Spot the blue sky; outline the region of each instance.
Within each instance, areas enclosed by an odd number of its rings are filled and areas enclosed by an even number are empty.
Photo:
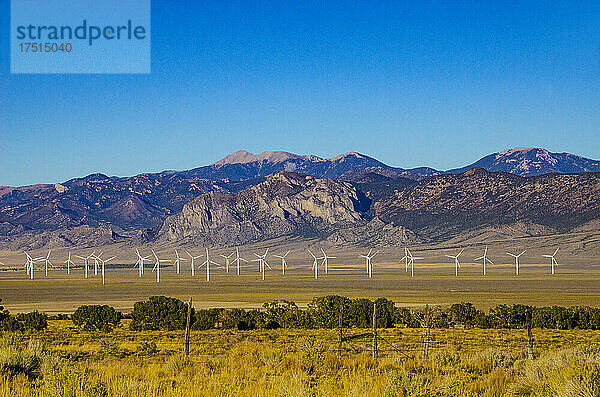
[[[0,185],[19,185],[61,181],[95,172],[122,176],[167,169],[187,169],[211,163],[240,148],[250,151],[279,150],[330,157],[343,152],[358,151],[397,167],[429,166],[443,170],[465,165],[487,154],[514,146],[538,146],[599,159],[600,151],[600,3],[593,1],[564,2],[546,1],[454,1],[410,2],[230,1],[196,2],[152,1],[152,73],[147,75],[11,75],[9,53],[9,1],[0,0]]]

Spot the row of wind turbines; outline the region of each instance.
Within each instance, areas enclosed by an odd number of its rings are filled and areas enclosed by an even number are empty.
[[[133,267],[138,269],[138,277],[143,277],[145,269],[145,263],[152,264],[152,257],[155,262],[151,272],[156,273],[156,283],[160,282],[161,263],[172,262],[176,269],[177,274],[181,273],[181,262],[190,261],[191,277],[195,277],[195,271],[205,267],[206,275],[206,281],[210,282],[211,265],[222,268],[229,274],[231,268],[235,268],[236,275],[240,276],[240,263],[257,262],[259,271],[264,281],[266,268],[273,270],[267,261],[268,247],[263,254],[254,253],[256,258],[250,261],[241,257],[238,248],[228,255],[218,254],[223,258],[225,263],[221,264],[211,259],[209,249],[205,247],[205,255],[194,255],[188,251],[184,251],[188,257],[180,256],[179,250],[175,249],[175,259],[173,260],[159,258],[155,251],[151,249],[152,255],[143,256],[138,249],[135,250],[137,261]],[[88,278],[90,264],[93,260],[94,272],[96,277],[100,271],[102,278],[102,284],[105,284],[105,265],[116,258],[114,256],[106,259],[102,258],[103,253],[96,254],[95,251],[86,256],[75,255],[76,258],[81,259],[85,278]],[[37,263],[43,262],[46,278],[50,268],[57,268],[50,260],[51,251],[44,257],[33,258],[29,253],[25,252],[26,258],[25,268],[29,279],[34,280],[35,267]],[[329,260],[337,258],[329,255],[321,248],[322,257],[315,255],[311,250],[307,250],[313,260],[311,270],[317,280],[319,275],[319,267],[324,268],[325,274],[328,274],[329,266]],[[409,248],[405,246],[404,255],[398,262],[405,262],[405,270],[408,274],[410,267],[410,276],[414,278],[414,270],[415,260],[421,260],[426,258],[413,256]],[[370,249],[368,254],[358,256],[365,260],[366,272],[370,279],[373,275],[373,268],[372,259],[379,253]],[[482,256],[475,258],[475,261],[482,261],[484,277],[487,273],[487,266],[494,264],[488,256],[488,247],[486,246]],[[459,258],[464,251],[464,247],[455,255],[444,255],[454,260],[455,274],[457,278],[461,267]],[[555,267],[559,265],[556,259],[559,247],[551,254],[541,255],[550,259],[551,275],[555,274]],[[292,250],[288,250],[285,254],[272,256],[281,260],[281,271],[284,276],[287,266],[286,258]],[[519,276],[519,259],[527,251],[523,251],[519,254],[505,253],[515,259],[515,274]],[[71,258],[71,251],[65,262],[67,274],[71,275],[71,268],[76,265]],[[196,267],[195,261],[201,258],[206,259]]]

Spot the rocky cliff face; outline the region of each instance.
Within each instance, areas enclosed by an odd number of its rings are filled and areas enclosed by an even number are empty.
[[[529,224],[531,228],[545,233],[560,231],[565,232],[591,221],[600,218],[600,173],[564,174],[548,174],[527,178],[505,173],[491,173],[481,169],[474,169],[461,174],[436,176],[395,191],[386,198],[383,198],[374,204],[374,213],[386,222],[394,222],[436,240],[444,240],[474,229],[480,229],[492,226],[507,225],[518,223]]]
[[[181,213],[168,218],[159,232],[159,240],[170,241],[183,241],[214,245],[235,245],[286,236],[298,236],[312,238],[332,238],[336,243],[356,242],[362,234],[369,233],[375,240],[381,230],[387,226],[389,234],[399,240],[413,238],[413,234],[392,225],[385,225],[382,221],[372,223],[365,218],[364,213],[369,209],[370,201],[350,183],[327,179],[321,179],[290,172],[281,172],[268,177],[266,181],[239,193],[231,194],[213,192],[202,195],[185,205]]]

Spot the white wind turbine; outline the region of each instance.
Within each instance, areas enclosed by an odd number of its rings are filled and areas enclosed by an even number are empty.
[[[152,248],[152,252],[154,256],[156,261],[154,266],[152,270],[153,272],[156,271],[157,275],[157,283],[161,282],[160,281],[160,263],[163,262],[169,262],[169,260],[160,260],[154,250]]]
[[[67,267],[67,274],[70,274],[70,271],[71,265],[74,265],[74,263],[71,259],[71,251],[69,251],[68,256],[68,258],[65,263],[66,263]]]
[[[525,249],[524,251],[517,255],[510,253],[507,252],[507,254],[515,258],[516,274],[518,277],[519,273],[519,260],[520,256],[524,254],[525,253]]]
[[[404,249],[404,256],[399,260],[400,264],[404,259],[405,263],[405,271],[408,272],[409,260],[410,259],[408,253],[408,249],[406,246]]]
[[[239,277],[240,273],[240,261],[249,262],[239,256],[239,250],[240,249],[236,248],[236,258],[232,262],[237,264],[237,274]]]
[[[174,260],[174,265],[176,265],[176,270],[177,274],[180,274],[180,262],[182,261],[186,261],[186,259],[179,256],[177,249],[175,249],[176,257],[175,262]]]
[[[219,264],[211,260],[210,260],[208,247],[204,249],[206,249],[206,258],[205,262],[198,267],[201,268],[202,266],[206,266],[206,277],[207,275],[206,281],[209,282],[210,280],[210,265],[211,263],[219,267],[221,267]]]
[[[97,255],[93,255],[92,258],[94,261],[94,275],[97,276],[98,272],[98,267],[100,260],[100,258],[103,254],[103,252],[99,252],[101,253]]]
[[[319,258],[314,255],[309,249],[308,251],[313,258],[314,259],[312,269],[310,270],[314,270],[315,279],[318,279],[318,260],[322,259],[324,258],[319,257]]]
[[[485,277],[486,273],[486,263],[493,264],[493,263],[487,256],[488,247],[486,245],[485,247],[484,254],[480,257],[476,258],[475,261],[480,260],[482,260],[483,266],[483,274]]]
[[[458,254],[454,256],[450,255],[444,255],[447,257],[454,259],[455,265],[455,276],[458,276],[458,270],[461,266],[460,267],[459,257],[462,253],[464,250],[465,249],[461,249],[461,250]]]
[[[262,274],[262,280],[266,279],[265,278],[265,266],[271,269],[267,262],[266,263],[266,259],[268,252],[268,247],[263,255],[259,255],[255,253],[253,254],[258,258],[253,260],[254,261],[258,262],[259,266],[259,270]]]
[[[51,251],[49,250],[47,255],[44,259],[43,257],[45,264],[45,275],[47,278],[48,274],[48,268],[49,266],[54,267],[54,266],[50,260],[49,258],[50,258]]]
[[[542,255],[542,256],[547,258],[551,258],[551,274],[554,275],[555,273],[555,266],[558,266],[558,262],[556,261],[555,257],[559,250],[559,248],[558,247],[552,255]]]
[[[372,263],[371,261],[373,257],[377,254],[377,251],[373,252],[373,251],[371,248],[368,254],[364,255],[359,255],[360,257],[365,258],[367,271],[370,279],[372,276]]]
[[[286,258],[286,257],[291,251],[292,250],[288,250],[284,255],[273,255],[276,257],[281,259],[282,263],[282,274],[285,275],[285,269],[287,265]]]
[[[139,251],[136,247],[136,254],[138,257],[138,259],[133,268],[138,267],[138,271],[139,277],[142,277],[144,273],[144,261],[150,259],[150,256],[143,257],[139,252]]]
[[[95,252],[92,252],[89,256],[85,257],[76,255],[76,257],[82,259],[84,262],[84,270],[85,278],[88,278],[88,269],[89,259],[94,257]]]
[[[101,267],[102,283],[104,286],[105,282],[105,263],[106,263],[116,258],[114,256],[108,259],[104,260],[99,256],[97,258],[100,263],[101,263]]]
[[[25,266],[26,266],[28,277],[29,275],[32,281],[34,278],[35,262],[45,259],[44,257],[34,258],[31,257],[28,253],[24,251],[24,254],[25,252],[27,258]]]
[[[226,272],[227,274],[229,273],[230,259],[235,253],[236,252],[233,252],[229,255],[220,254],[220,256],[224,258],[226,262],[225,264],[226,268]]]
[[[191,264],[191,276],[194,277],[195,275],[195,267],[194,263],[195,259],[198,259],[202,257],[202,255],[194,256],[187,251],[185,251],[190,258]]]
[[[334,259],[337,257],[332,257],[327,255],[323,249],[321,249],[323,255],[322,259],[323,259],[322,265],[323,264],[325,268],[325,274],[328,274],[328,259]]]
[[[424,259],[423,257],[414,257],[408,248],[406,248],[406,254],[410,264],[411,268],[411,278],[414,277],[414,262],[415,260]]]
[[[33,276],[31,273],[30,275],[32,266],[30,262],[34,261],[33,260],[33,259],[25,250],[24,252],[26,256],[26,261],[25,266],[24,264],[27,274],[27,276],[32,278],[33,280]]]

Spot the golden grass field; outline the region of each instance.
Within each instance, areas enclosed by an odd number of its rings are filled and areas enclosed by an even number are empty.
[[[379,330],[379,359],[370,358],[370,339],[358,340],[343,346],[341,361],[335,356],[336,330],[256,330],[252,331],[218,330],[192,332],[190,358],[182,355],[183,331],[151,331],[135,332],[127,330],[127,321],[109,334],[81,331],[66,320],[51,320],[47,330],[30,334],[4,335],[0,340],[0,367],[7,362],[25,362],[35,356],[41,360],[41,365],[33,380],[24,375],[0,377],[0,396],[341,396],[596,396],[600,391],[600,331],[534,330],[536,359],[527,360],[525,353],[526,330],[432,329],[429,356],[424,358],[421,350],[423,329],[398,328]],[[346,336],[366,330],[345,330]]]

